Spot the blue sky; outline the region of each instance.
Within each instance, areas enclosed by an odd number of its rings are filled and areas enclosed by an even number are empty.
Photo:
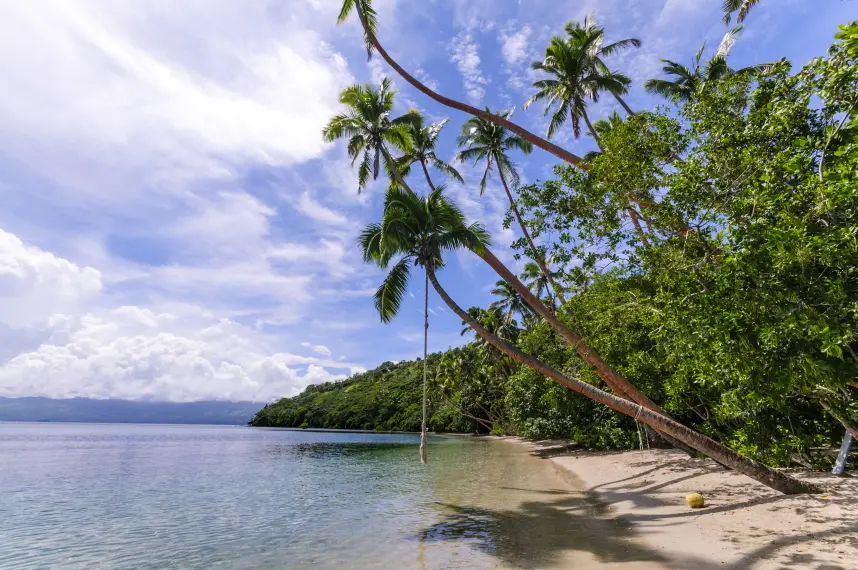
[[[88,396],[167,400],[244,399],[266,401],[391,360],[421,355],[421,280],[414,280],[399,319],[382,326],[370,298],[382,275],[359,261],[354,240],[362,225],[378,217],[383,184],[376,184],[360,195],[342,144],[324,144],[320,129],[339,108],[336,94],[349,83],[378,81],[389,71],[379,58],[367,62],[356,21],[335,27],[338,0],[272,1],[201,0],[6,3],[0,9],[0,70],[4,78],[0,110],[0,395]],[[640,37],[644,46],[615,58],[611,64],[636,80],[628,100],[634,109],[660,103],[642,93],[642,81],[659,73],[661,56],[688,63],[704,39],[713,50],[726,29],[719,17],[720,0],[458,0],[434,1],[376,0],[382,41],[399,62],[444,94],[494,108],[518,107],[513,118],[531,130],[545,131],[541,109],[520,110],[534,78],[527,66],[565,22],[595,12],[611,38]],[[834,0],[767,0],[754,9],[730,59],[735,67],[786,57],[798,65],[826,51],[838,24],[858,16],[855,2]],[[490,228],[499,256],[515,265],[507,248],[516,235],[501,227],[506,203],[497,183],[478,196],[479,169],[460,165],[466,185],[450,184],[450,193],[469,216]],[[461,305],[487,304],[495,276],[474,257],[461,253],[441,274],[441,280]],[[401,113],[416,106],[434,121],[450,118],[441,145],[441,156],[453,158],[455,137],[465,116],[432,103],[393,75]],[[432,295],[431,351],[462,343],[460,324]],[[549,176],[554,158],[539,151],[517,159],[526,182]],[[577,153],[585,153],[592,144],[564,130],[554,140]],[[606,97],[591,113],[605,117],[616,105]]]

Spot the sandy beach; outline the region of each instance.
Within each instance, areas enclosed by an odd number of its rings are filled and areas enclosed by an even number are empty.
[[[524,442],[558,469],[558,475],[571,478],[580,489],[604,507],[601,517],[618,519],[627,523],[630,552],[637,552],[641,561],[661,563],[665,568],[698,569],[756,569],[810,568],[818,570],[858,569],[858,479],[801,473],[795,475],[818,483],[827,491],[821,495],[784,496],[742,475],[727,471],[710,461],[691,459],[675,450],[655,450],[606,453],[556,450],[544,442],[537,444]],[[685,496],[693,492],[704,494],[706,508],[692,510],[685,504]]]

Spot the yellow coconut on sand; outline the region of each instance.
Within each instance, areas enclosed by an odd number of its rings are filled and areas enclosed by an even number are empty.
[[[701,508],[705,506],[705,502],[704,498],[701,494],[697,493],[692,493],[687,495],[685,499],[690,508]]]

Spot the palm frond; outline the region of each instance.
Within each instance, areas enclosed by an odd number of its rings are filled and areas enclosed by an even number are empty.
[[[404,257],[392,267],[390,271],[374,295],[374,303],[382,322],[388,323],[395,317],[398,312],[407,287],[412,261],[409,257]]]

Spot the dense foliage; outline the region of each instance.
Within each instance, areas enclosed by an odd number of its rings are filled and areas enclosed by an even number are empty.
[[[422,359],[397,363],[386,362],[370,371],[354,375],[347,380],[308,386],[299,396],[285,398],[263,407],[250,422],[254,426],[376,430],[383,431],[419,431],[421,419],[422,375]],[[478,431],[479,424],[463,416],[455,405],[444,398],[441,388],[436,385],[430,390],[430,429],[435,431],[458,432]],[[433,376],[442,355],[435,354],[429,356],[428,363]]]
[[[620,98],[626,87],[617,74],[596,64],[596,48],[581,53],[576,41],[600,44],[602,30],[593,24],[578,38],[551,40],[571,58],[555,73],[578,99],[573,102],[600,148],[587,157],[586,169],[570,164],[556,167],[554,179],[506,191],[511,204],[509,221],[520,224],[519,257],[530,257],[521,279],[607,362],[678,421],[744,454],[771,464],[827,466],[845,428],[858,436],[858,121],[858,21],[843,28],[827,57],[813,60],[795,74],[786,60],[736,71],[725,64],[732,36],[704,67],[714,74],[665,69],[676,81],[661,80],[659,92],[671,97],[672,106],[591,123],[583,108],[598,87]],[[642,440],[634,420],[605,408],[516,363],[478,337],[472,344],[429,357],[429,428],[433,430],[513,433],[532,438],[569,438],[597,448],[629,448]],[[342,382],[309,387],[303,394],[264,407],[251,422],[255,425],[392,430],[419,430],[423,361],[384,365]],[[467,311],[490,334],[562,372],[603,388],[603,377],[583,364],[571,345],[533,311],[507,277],[491,292],[499,298],[488,307]],[[417,248],[412,256],[424,262],[437,256]],[[580,77],[578,69],[605,77]]]

